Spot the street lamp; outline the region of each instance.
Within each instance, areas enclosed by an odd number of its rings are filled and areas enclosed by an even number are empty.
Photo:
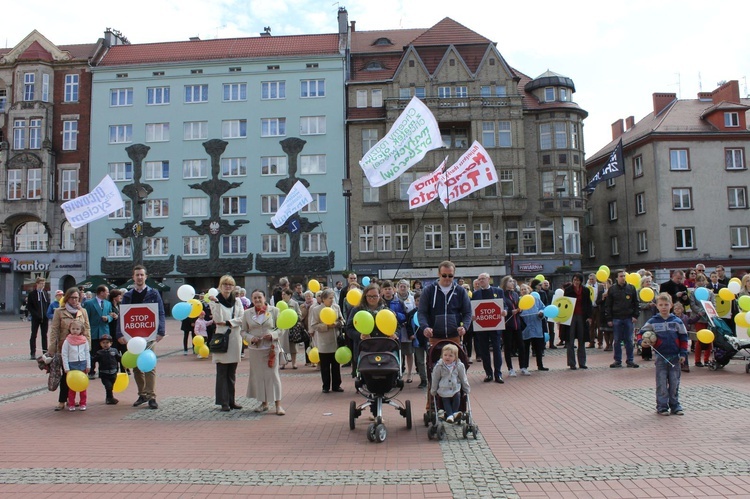
[[[345,238],[347,271],[352,269],[351,258],[351,245],[350,222],[350,199],[352,195],[352,182],[350,178],[344,178],[342,181],[342,193],[345,199],[345,226],[346,234]]]

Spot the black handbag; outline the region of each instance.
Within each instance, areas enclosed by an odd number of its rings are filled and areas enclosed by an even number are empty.
[[[209,342],[208,346],[211,353],[227,353],[229,346],[229,337],[231,333],[231,326],[226,329],[225,333],[215,333]],[[231,318],[235,317],[234,316],[234,308],[232,308],[232,314]]]
[[[290,343],[295,344],[302,343],[306,343],[310,341],[310,337],[303,324],[300,320],[289,330],[289,339]]]
[[[347,339],[343,331],[338,331],[336,335],[337,347],[337,348],[341,348],[342,347],[347,346]]]

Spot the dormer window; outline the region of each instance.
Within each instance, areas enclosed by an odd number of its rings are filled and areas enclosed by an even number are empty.
[[[569,100],[568,95],[568,90],[564,88],[560,88],[559,91],[560,101],[565,102]]]
[[[545,91],[545,102],[553,102],[555,99],[555,91],[554,87],[546,87],[544,91]]]
[[[380,61],[371,61],[369,62],[368,62],[365,68],[365,69],[369,71],[380,70],[384,69],[384,68]]]
[[[724,121],[725,127],[739,127],[739,114],[736,112],[724,112]]]
[[[393,44],[390,39],[389,39],[385,37],[381,37],[376,40],[373,45],[378,46],[386,46],[393,45]]]

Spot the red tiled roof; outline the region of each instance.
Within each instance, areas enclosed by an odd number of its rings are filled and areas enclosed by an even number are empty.
[[[448,16],[426,31],[412,42],[415,47],[424,46],[443,46],[448,44],[457,45],[466,45],[481,44],[485,45],[493,42],[471,30],[450,18]]]
[[[208,40],[122,45],[112,47],[99,65],[104,66],[113,66],[150,63],[162,63],[184,61],[215,60],[266,57],[279,57],[297,55],[316,55],[339,54],[338,34],[319,34],[313,35],[271,36]]]
[[[421,29],[385,30],[363,31],[355,31],[352,33],[351,50],[351,54],[370,53],[395,52],[401,53],[405,47],[409,45],[413,40],[423,34],[427,29]],[[373,45],[377,40],[383,38],[391,41],[393,45]]]
[[[382,81],[391,79],[399,65],[402,57],[402,51],[396,54],[369,54],[352,57],[350,81],[355,82],[378,81]],[[380,70],[366,70],[367,64],[373,61],[379,61],[384,69]]]
[[[446,49],[446,44],[438,47],[417,47],[416,51],[430,74],[433,74],[445,55]]]
[[[41,60],[43,61],[52,62],[53,58],[51,54],[37,41],[34,41],[16,60],[33,61]]]
[[[63,51],[67,51],[71,56],[75,60],[88,60],[94,53],[97,47],[96,42],[91,44],[81,44],[63,45],[59,45],[58,48]]]

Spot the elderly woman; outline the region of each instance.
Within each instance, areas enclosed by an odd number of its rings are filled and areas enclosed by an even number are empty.
[[[331,289],[326,289],[321,292],[321,306],[313,307],[309,313],[310,317],[310,333],[316,340],[320,358],[320,369],[323,386],[321,391],[328,394],[330,390],[336,392],[342,392],[340,366],[335,359],[335,353],[338,347],[337,339],[345,322],[339,307],[335,302],[335,292]],[[334,323],[330,325],[323,323],[320,317],[321,312],[326,306],[333,309],[336,315]]]
[[[292,369],[297,369],[296,363],[297,359],[297,344],[289,341],[289,329],[282,329],[280,332],[280,343],[286,352],[289,352],[291,356]],[[286,288],[281,291],[281,299],[288,307],[296,312],[301,321],[301,312],[299,303],[293,299],[293,290],[290,288]],[[286,367],[282,365],[279,369],[283,369]],[[304,345],[309,345],[309,341]]]
[[[243,313],[242,324],[243,336],[249,345],[248,352],[250,372],[247,396],[259,400],[262,404],[254,411],[263,412],[268,410],[270,399],[275,402],[276,414],[281,416],[286,413],[281,405],[282,389],[279,373],[279,331],[275,325],[279,314],[279,309],[267,305],[264,291],[255,289],[251,295],[252,306]]]
[[[90,326],[87,313],[80,303],[81,293],[76,287],[72,287],[65,292],[60,305],[54,312],[49,334],[48,347],[48,356],[61,355],[63,343],[69,332],[70,323],[76,320],[80,321],[84,326],[83,334],[91,343]],[[55,411],[60,411],[64,409],[65,403],[68,399],[69,392],[65,376],[63,375],[60,382],[58,404],[55,408]]]
[[[522,334],[524,355],[519,357],[521,375],[530,376],[529,368],[529,354],[532,347],[535,355],[538,371],[547,371],[550,369],[543,366],[543,356],[545,343],[544,336],[544,305],[540,298],[535,297],[535,303],[531,308],[521,311],[520,314],[525,324]],[[532,292],[532,287],[526,284],[520,284],[520,296],[530,295]]]
[[[212,359],[216,367],[215,404],[221,406],[221,411],[228,412],[232,409],[241,409],[242,407],[235,402],[235,390],[237,366],[240,361],[242,349],[242,338],[240,329],[243,322],[244,307],[240,299],[234,293],[235,281],[231,275],[224,275],[220,279],[218,288],[219,292],[215,300],[209,304],[214,322],[218,325],[217,333],[229,334],[227,353],[212,353]]]

